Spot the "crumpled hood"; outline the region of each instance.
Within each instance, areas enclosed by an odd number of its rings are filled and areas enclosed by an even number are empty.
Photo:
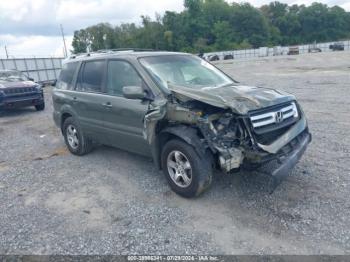
[[[190,88],[182,86],[176,86],[169,84],[168,89],[175,93],[178,98],[185,101],[192,100],[196,100],[216,107],[225,108],[231,108],[235,113],[242,114],[246,114],[250,111],[274,105],[293,100],[295,100],[294,96],[285,92],[279,91],[273,89],[267,88],[238,85],[233,85],[221,87]]]
[[[34,87],[38,85],[35,82],[31,81],[17,81],[13,82],[9,81],[0,81],[0,89],[11,88],[17,88],[30,87]]]

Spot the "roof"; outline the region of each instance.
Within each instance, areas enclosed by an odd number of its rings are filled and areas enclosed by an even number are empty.
[[[124,50],[120,50],[116,51],[112,50],[104,50],[100,51],[74,55],[65,60],[64,59],[64,63],[74,62],[78,61],[82,61],[99,58],[111,58],[116,57],[114,58],[129,57],[143,57],[152,56],[173,55],[190,55],[187,53],[174,52],[164,51],[144,51]]]

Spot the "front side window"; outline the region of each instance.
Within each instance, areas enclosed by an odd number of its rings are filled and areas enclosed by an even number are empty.
[[[78,66],[78,62],[74,62],[72,63],[68,63],[64,64],[61,70],[56,86],[56,88],[67,90],[73,89],[72,88],[72,83],[75,72]]]
[[[78,79],[77,88],[79,91],[92,92],[101,92],[102,88],[103,77],[104,73],[104,69],[105,61],[89,61],[84,63],[84,65]]]
[[[161,55],[163,56],[145,57],[140,59],[141,63],[160,86],[167,88],[169,84],[175,85],[179,85],[191,88],[214,87],[219,87],[234,83],[234,81],[212,65],[204,60],[199,58],[187,55]]]
[[[138,86],[142,87],[142,80],[138,74],[135,70],[129,63],[124,61],[115,60],[108,62],[107,85],[107,94],[121,96],[123,95],[123,87],[128,86]]]

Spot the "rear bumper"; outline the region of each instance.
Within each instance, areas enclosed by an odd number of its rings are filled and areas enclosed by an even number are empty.
[[[44,96],[41,92],[37,94],[33,94],[29,96],[8,97],[2,97],[0,101],[0,108],[3,109],[17,108],[38,105],[44,103]]]

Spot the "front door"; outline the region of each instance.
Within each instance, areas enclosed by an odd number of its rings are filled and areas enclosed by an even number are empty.
[[[111,144],[117,147],[145,155],[150,155],[150,148],[143,136],[144,118],[148,110],[149,104],[149,100],[133,99],[126,99],[123,95],[122,90],[124,86],[139,86],[146,87],[142,79],[135,69],[129,62],[122,60],[110,60],[107,64],[106,91],[108,108],[106,108],[104,116],[105,126],[107,130],[110,143]]]

